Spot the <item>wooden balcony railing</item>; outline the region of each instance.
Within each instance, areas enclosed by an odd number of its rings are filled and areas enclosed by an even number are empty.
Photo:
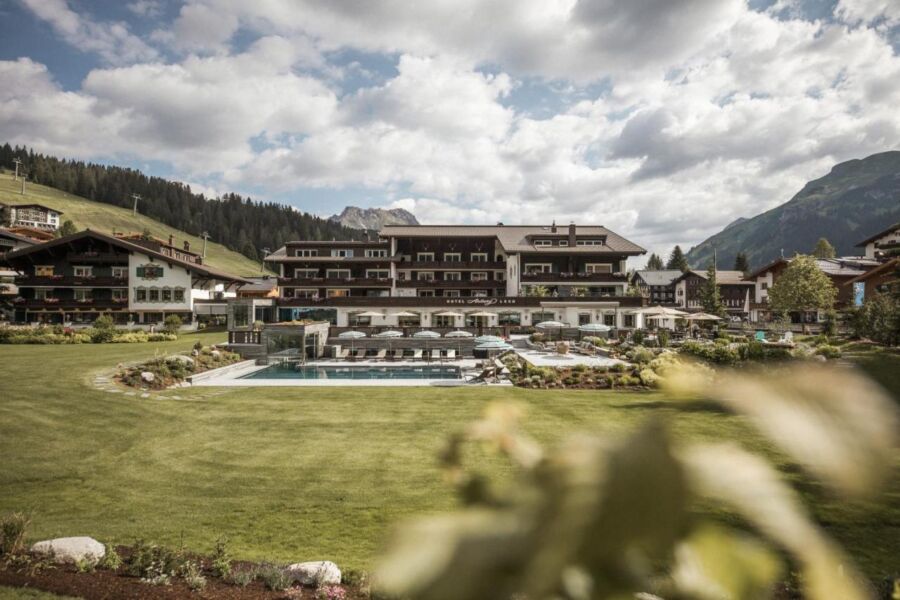
[[[403,280],[397,282],[397,287],[410,288],[420,288],[424,289],[435,288],[486,289],[505,288],[507,282],[490,280],[486,281],[458,280],[456,281],[451,280]]]
[[[15,280],[16,284],[22,287],[118,287],[124,287],[128,285],[128,277],[113,277],[109,276],[93,277],[57,276],[18,276]]]
[[[574,284],[595,282],[604,283],[622,283],[627,281],[627,275],[619,273],[608,273],[556,272],[546,273],[542,272],[538,273],[533,272],[531,273],[523,273],[521,277],[522,282],[561,282]]]
[[[505,270],[506,266],[504,262],[500,261],[408,261],[397,263],[397,269],[451,270]]]
[[[391,287],[392,283],[392,278],[373,278],[361,277],[339,278],[312,277],[308,278],[278,278],[279,286],[319,287]]]

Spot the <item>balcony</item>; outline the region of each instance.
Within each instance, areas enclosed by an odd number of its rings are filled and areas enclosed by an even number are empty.
[[[128,285],[128,277],[85,277],[63,276],[21,276],[15,278],[16,284],[23,287],[124,287]]]
[[[444,280],[403,280],[397,282],[397,287],[410,288],[421,288],[430,289],[439,288],[443,289],[447,288],[466,289],[484,289],[505,288],[507,282],[503,281],[498,281]]]
[[[70,253],[67,257],[68,262],[78,264],[93,264],[102,263],[120,266],[128,266],[128,256],[123,254],[104,252],[81,252],[79,253]]]
[[[83,300],[51,298],[45,299],[31,299],[17,298],[13,303],[14,308],[23,308],[35,310],[39,309],[67,311],[77,309],[89,311],[105,310],[128,309],[128,299],[116,300],[107,298]]]
[[[396,264],[398,269],[437,270],[499,270],[505,270],[506,266],[505,262],[499,261],[407,261]]]
[[[340,278],[326,278],[322,277],[306,278],[283,278],[279,277],[278,282],[279,286],[295,287],[377,287],[388,288],[392,286],[392,278],[370,278],[362,277]]]
[[[627,282],[626,274],[616,273],[553,272],[549,273],[543,272],[533,272],[531,273],[523,273],[521,279],[523,283],[530,282],[561,282],[576,285],[579,283],[623,283]]]

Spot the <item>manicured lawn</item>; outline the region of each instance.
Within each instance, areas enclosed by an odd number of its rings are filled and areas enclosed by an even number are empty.
[[[0,600],[69,600],[69,596],[61,596],[36,590],[4,587],[0,587]]]
[[[222,334],[202,334],[167,343],[142,345],[0,346],[0,510],[31,510],[34,514],[34,537],[88,534],[107,542],[132,543],[137,537],[207,551],[221,534],[229,536],[234,553],[242,558],[287,561],[328,558],[347,568],[369,568],[389,525],[408,515],[451,509],[456,504],[437,467],[435,455],[448,433],[477,417],[488,400],[515,399],[528,406],[528,432],[547,444],[577,431],[614,433],[626,431],[653,414],[669,418],[677,440],[734,440],[778,458],[741,418],[714,411],[682,409],[668,404],[657,394],[435,388],[202,388],[173,391],[148,400],[103,392],[90,387],[94,371],[125,361],[190,347],[199,336],[205,342],[220,341]],[[814,513],[872,575],[895,572],[900,554],[900,486],[895,479],[884,501],[862,506],[826,497],[819,488],[785,465],[786,473],[815,505]],[[505,465],[486,457],[484,468],[504,474]]]

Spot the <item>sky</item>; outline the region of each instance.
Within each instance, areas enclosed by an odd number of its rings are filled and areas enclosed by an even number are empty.
[[[900,0],[433,0],[418,2],[391,0],[0,0],[0,140],[59,156],[135,167],[152,174],[182,181],[211,196],[232,191],[328,217],[348,205],[409,209],[424,223],[578,223],[603,225],[664,256],[675,243],[690,248],[737,218],[753,216],[788,200],[807,181],[823,175],[836,163],[900,147]]]

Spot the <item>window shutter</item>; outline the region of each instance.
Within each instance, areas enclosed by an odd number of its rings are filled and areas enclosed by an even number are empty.
[[[136,269],[136,273],[137,277],[139,277],[143,278],[144,276],[144,267],[139,265]]]

